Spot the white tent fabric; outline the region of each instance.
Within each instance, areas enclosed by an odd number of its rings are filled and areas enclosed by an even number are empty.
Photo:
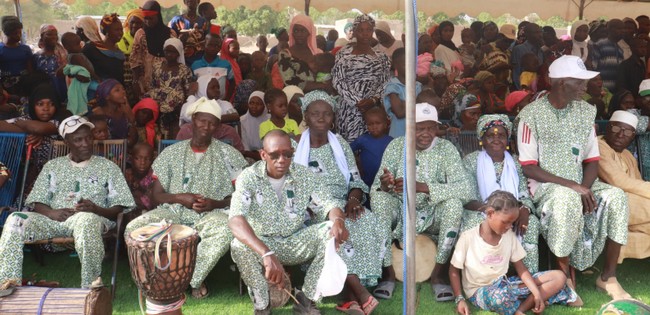
[[[507,12],[516,17],[521,18],[531,13],[535,13],[544,19],[554,16],[559,16],[570,20],[576,18],[579,12],[578,7],[572,0],[450,0],[443,1],[427,0],[421,0],[417,2],[418,10],[430,15],[440,12],[453,16],[463,13],[473,16],[485,12],[497,17]],[[584,12],[584,18],[590,20],[603,16],[610,17],[633,17],[643,14],[650,14],[650,2],[633,2],[602,0],[595,0],[588,5]],[[308,0],[311,7],[321,10],[336,8],[342,11],[357,9],[364,12],[368,12],[378,10],[389,13],[404,9],[404,0],[360,0],[356,1],[344,0]],[[276,10],[282,10],[289,6],[301,10],[305,8],[305,0],[211,0],[215,7],[222,6],[231,9],[241,6],[254,9],[267,5]],[[159,0],[162,6],[169,7],[176,4],[182,4],[181,0]],[[105,1],[109,1],[113,3],[122,3],[126,0],[85,0],[91,4],[99,4]],[[136,0],[137,4],[141,5],[146,0]],[[62,0],[70,4],[76,0]],[[581,0],[575,0],[577,4]]]

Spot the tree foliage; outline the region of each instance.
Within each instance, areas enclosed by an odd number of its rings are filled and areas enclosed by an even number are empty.
[[[239,34],[252,36],[259,34],[266,34],[271,33],[271,28],[282,27],[288,27],[289,21],[289,16],[287,11],[278,12],[273,10],[268,6],[263,6],[257,10],[252,10],[241,6],[233,10],[227,10],[223,7],[217,8],[217,23],[223,26],[229,25],[236,29]]]
[[[138,7],[135,0],[127,0],[119,5],[112,4],[109,0],[96,5],[90,5],[84,0],[76,0],[73,4],[69,5],[60,0],[55,0],[45,3],[41,0],[23,0],[22,5],[25,30],[28,34],[37,32],[40,25],[44,23],[50,23],[55,20],[74,20],[81,15],[91,15],[100,16],[106,13],[116,12],[123,17],[128,10]],[[277,12],[267,5],[256,10],[252,10],[241,6],[232,10],[228,10],[223,7],[217,7],[218,18],[215,22],[223,26],[230,25],[237,30],[239,34],[251,36],[270,33],[272,28],[289,26],[290,18],[296,14],[301,13],[303,8],[287,8]],[[564,28],[573,22],[557,16],[542,21],[536,14],[531,14],[523,19],[518,19],[509,14],[494,17],[487,13],[482,13],[475,17],[470,17],[464,14],[456,16],[449,16],[442,12],[427,16],[424,12],[418,12],[417,16],[419,32],[425,31],[434,24],[438,24],[443,21],[448,20],[455,24],[467,26],[474,21],[494,21],[498,26],[506,23],[517,24],[524,19],[544,26],[548,25],[558,28]],[[315,24],[334,25],[337,20],[354,18],[360,13],[356,10],[343,12],[333,8],[322,11],[311,8],[310,14]],[[389,14],[379,11],[372,11],[371,15],[379,19],[405,21],[405,15],[403,11],[397,11]],[[180,14],[183,7],[181,3],[169,8],[162,8],[163,19],[166,23],[174,16]],[[0,15],[14,14],[13,2],[9,1],[0,1]]]

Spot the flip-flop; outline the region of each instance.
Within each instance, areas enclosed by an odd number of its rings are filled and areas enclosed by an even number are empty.
[[[346,302],[341,305],[337,305],[335,308],[340,311],[346,314],[355,315],[364,315],[365,313],[356,301],[349,301],[347,302]]]
[[[453,291],[450,285],[444,284],[431,284],[432,290],[434,292],[435,296],[437,302],[442,302],[454,300],[454,298]]]
[[[371,314],[378,305],[379,303],[377,299],[372,296],[369,296],[367,301],[362,305],[363,313],[366,315],[367,315]]]
[[[374,296],[378,298],[385,299],[391,299],[395,286],[395,282],[393,281],[381,281],[377,286],[373,292]]]

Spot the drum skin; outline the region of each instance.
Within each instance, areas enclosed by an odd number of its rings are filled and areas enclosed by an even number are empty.
[[[415,262],[416,266],[415,274],[416,282],[423,282],[430,278],[430,276],[435,266],[436,262],[437,247],[431,238],[421,234],[417,234],[415,242]],[[392,262],[395,272],[396,280],[403,281],[403,250],[399,248],[394,244],[392,246]]]
[[[134,281],[144,296],[149,300],[157,304],[169,304],[179,300],[189,285],[194,271],[198,244],[199,240],[198,234],[195,230],[185,226],[173,224],[171,234],[172,240],[171,263],[166,270],[159,270],[154,263],[156,241],[137,241],[137,235],[145,234],[156,227],[146,226],[135,230],[125,237],[127,246],[131,273]],[[165,238],[161,243],[159,248],[160,266],[166,266],[169,261],[167,254],[167,242]]]

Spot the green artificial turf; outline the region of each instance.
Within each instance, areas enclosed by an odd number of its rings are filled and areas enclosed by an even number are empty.
[[[252,305],[247,294],[239,296],[238,283],[238,274],[232,270],[232,261],[228,258],[223,258],[206,280],[210,290],[210,295],[207,299],[195,300],[190,295],[183,309],[183,314],[253,314]],[[80,265],[78,259],[70,257],[67,253],[44,254],[45,267],[38,265],[32,253],[25,253],[24,276],[36,273],[36,280],[45,279],[49,281],[59,281],[62,287],[78,287],[80,282]],[[640,260],[629,259],[619,266],[618,279],[622,285],[631,295],[645,303],[650,303],[650,259]],[[601,306],[610,300],[606,294],[596,291],[595,285],[596,274],[578,274],[577,279],[578,291],[585,303],[583,308],[572,308],[561,306],[550,306],[544,314],[595,314]],[[137,296],[137,289],[131,277],[126,255],[122,255],[119,262],[116,298],[113,305],[113,314],[140,314]],[[422,283],[417,286],[417,314],[455,314],[454,302],[436,303],[428,284]],[[392,300],[382,301],[373,314],[402,314],[402,283],[398,283]],[[335,310],[336,298],[326,298],[320,306],[322,314],[343,314]],[[105,261],[103,277],[104,283],[110,283],[110,271],[112,262]],[[274,310],[273,314],[292,314],[291,304],[281,309]],[[491,314],[488,312],[479,312],[473,307],[472,314]],[[601,268],[603,264],[599,261],[596,265]]]

